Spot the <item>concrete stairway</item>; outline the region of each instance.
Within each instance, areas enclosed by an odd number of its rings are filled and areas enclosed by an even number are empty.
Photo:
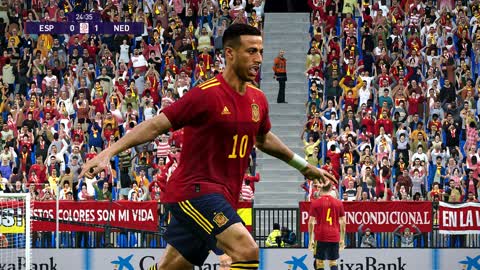
[[[270,104],[270,116],[272,124],[272,131],[298,154],[303,155],[303,145],[300,136],[305,118],[305,104],[307,97],[307,81],[304,73],[306,56],[309,38],[308,32],[309,22],[309,13],[266,13],[264,31],[264,56],[262,68],[262,75],[261,88],[265,93]],[[294,169],[280,161],[259,151],[257,155],[258,171],[261,175],[261,181],[256,185],[255,198],[255,207],[298,207],[298,201],[303,199],[303,192],[300,186],[303,182],[303,176]],[[272,67],[274,58],[278,55],[279,49],[284,49],[287,60],[287,74],[288,80],[286,84],[286,100],[289,104],[277,104],[276,100],[278,92],[278,82],[273,79]]]

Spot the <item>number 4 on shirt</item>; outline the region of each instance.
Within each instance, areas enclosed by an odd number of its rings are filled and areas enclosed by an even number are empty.
[[[332,225],[333,221],[332,222],[331,212],[331,208],[328,208],[327,210],[326,217],[326,221],[329,222],[330,225]]]

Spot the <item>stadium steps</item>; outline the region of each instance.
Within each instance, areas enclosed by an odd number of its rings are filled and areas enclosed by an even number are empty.
[[[272,131],[294,151],[303,156],[303,145],[300,139],[300,135],[305,121],[305,103],[307,99],[307,81],[305,75],[305,63],[309,40],[309,13],[265,13],[264,40],[264,58],[262,68],[262,76],[261,87],[267,97],[270,104],[270,117],[272,124]],[[256,184],[255,199],[254,206],[259,208],[264,207],[298,207],[298,202],[304,198],[304,193],[300,186],[303,182],[303,178],[300,173],[283,162],[258,151],[257,156],[257,170],[261,175],[260,182]],[[279,49],[284,49],[287,60],[287,74],[288,80],[286,84],[286,100],[289,104],[277,104],[278,82],[273,79],[272,67],[274,58],[278,55]]]

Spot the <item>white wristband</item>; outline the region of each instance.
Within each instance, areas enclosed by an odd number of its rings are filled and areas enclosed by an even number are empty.
[[[301,171],[307,167],[308,163],[306,160],[297,154],[294,154],[293,158],[288,162],[289,165],[300,171]]]

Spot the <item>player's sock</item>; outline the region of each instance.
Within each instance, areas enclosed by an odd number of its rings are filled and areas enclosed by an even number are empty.
[[[252,261],[245,261],[233,262],[231,265],[230,270],[257,270],[259,266],[259,261],[254,260]]]
[[[337,261],[330,261],[329,266],[330,266],[330,270],[338,270],[338,268]]]
[[[315,260],[314,263],[314,269],[317,270],[324,270],[325,268],[324,269],[325,265],[324,267],[325,264],[323,260]]]

